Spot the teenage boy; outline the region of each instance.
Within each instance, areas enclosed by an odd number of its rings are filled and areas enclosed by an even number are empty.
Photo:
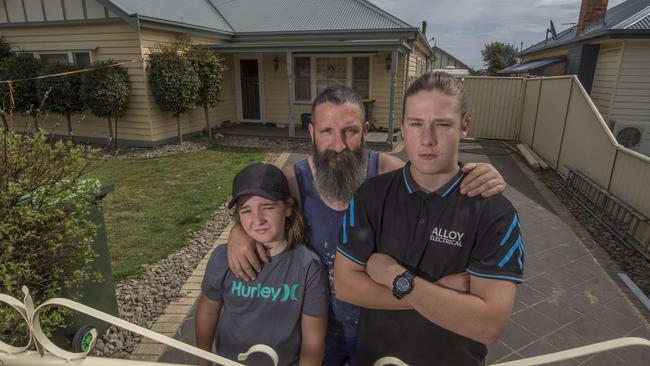
[[[385,356],[394,356],[411,365],[483,365],[487,350],[486,345],[495,341],[507,324],[523,270],[523,246],[517,214],[508,200],[501,195],[486,198],[461,195],[459,186],[464,174],[458,160],[458,144],[467,135],[470,120],[466,98],[461,81],[444,72],[424,74],[409,87],[404,97],[402,127],[406,152],[410,161],[401,169],[369,179],[361,186],[352,200],[343,221],[342,233],[334,268],[334,284],[336,296],[345,301],[362,307],[358,329],[358,342],[354,359],[356,365],[368,365]],[[461,293],[435,282],[446,276],[463,272],[469,273],[469,293]]]

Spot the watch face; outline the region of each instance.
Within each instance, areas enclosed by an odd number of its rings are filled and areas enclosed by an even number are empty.
[[[406,291],[408,290],[410,286],[410,282],[408,278],[406,278],[402,277],[397,280],[396,284],[395,288],[396,286],[397,291],[402,292]]]

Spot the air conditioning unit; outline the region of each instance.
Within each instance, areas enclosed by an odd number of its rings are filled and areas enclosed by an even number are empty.
[[[650,122],[624,121],[610,121],[611,123],[612,132],[619,144],[627,148],[638,152],[647,156],[650,156]]]

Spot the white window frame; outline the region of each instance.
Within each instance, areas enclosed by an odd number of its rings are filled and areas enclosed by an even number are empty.
[[[71,51],[61,50],[59,51],[30,51],[34,56],[35,58],[40,59],[41,55],[54,54],[67,54],[68,59],[68,63],[72,65],[75,65],[74,57],[74,53],[87,53],[89,56],[89,61],[92,66],[93,60],[93,56],[91,51],[77,50]]]
[[[356,57],[365,57],[369,59],[368,91],[369,95],[366,97],[371,97],[372,85],[373,58],[374,54],[363,53],[359,54],[339,54],[317,53],[315,54],[301,54],[293,55],[294,59],[294,66],[296,58],[310,58],[310,76],[311,96],[311,100],[301,100],[295,99],[295,104],[311,104],[317,95],[316,90],[317,90],[316,83],[316,58],[346,58],[346,86],[352,87],[352,68],[353,64],[352,59]],[[294,77],[294,90],[295,88],[295,79]],[[294,92],[294,99],[295,97],[295,90]]]

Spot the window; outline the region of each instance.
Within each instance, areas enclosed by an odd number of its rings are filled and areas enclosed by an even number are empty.
[[[319,94],[329,86],[337,84],[347,85],[347,60],[343,57],[324,57],[322,58],[316,58],[316,94]]]
[[[34,56],[43,60],[47,63],[68,63],[73,64],[78,67],[83,68],[91,66],[90,52],[73,52],[70,51],[66,52],[34,52]]]
[[[328,87],[332,85],[338,84],[350,86],[364,98],[368,98],[370,93],[370,72],[371,58],[368,56],[300,56],[295,58],[295,101],[310,102],[316,95],[320,93]]]
[[[295,99],[298,101],[311,101],[311,67],[310,62],[311,62],[309,57],[295,57],[295,75],[296,79],[295,84]]]

